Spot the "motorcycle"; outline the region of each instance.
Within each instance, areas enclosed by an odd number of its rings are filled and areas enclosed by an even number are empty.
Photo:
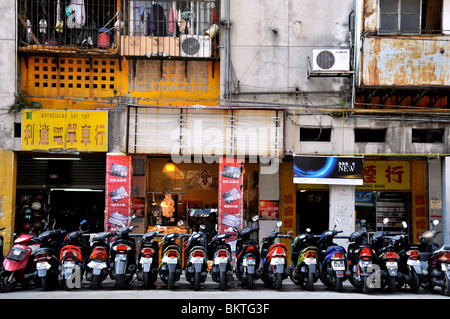
[[[159,271],[159,275],[162,281],[167,285],[170,290],[175,287],[175,282],[180,280],[181,272],[182,268],[181,257],[181,251],[180,247],[176,242],[180,235],[177,233],[171,233],[165,235],[159,244],[162,252]]]
[[[25,234],[27,235],[22,235],[17,238],[3,262],[3,269],[0,273],[0,290],[3,292],[11,292],[16,288],[17,283],[21,283],[23,287],[27,287],[30,283],[35,282],[37,274],[34,259],[35,254],[39,247],[37,236]]]
[[[186,243],[186,245],[183,251],[187,251],[186,273],[185,273],[187,281],[191,283],[195,291],[199,290],[200,284],[205,282],[207,275],[208,270],[207,257],[207,238],[205,234],[201,231],[191,235]]]
[[[71,290],[74,288],[81,288],[81,281],[84,273],[86,262],[86,257],[89,253],[89,242],[83,235],[87,232],[81,229],[86,220],[83,220],[80,224],[78,231],[74,231],[67,234],[64,240],[60,253],[58,270],[59,272],[58,278],[59,286],[67,290]]]
[[[389,291],[393,293],[396,291],[396,286],[399,279],[398,272],[399,256],[395,250],[395,246],[393,244],[390,240],[393,236],[389,236],[386,231],[382,230],[383,231],[376,232],[370,239],[370,243],[376,252],[375,257],[373,261],[380,269],[380,274],[375,278],[380,281],[379,287],[383,289],[383,288],[388,287]],[[390,219],[386,218],[383,221],[383,225],[387,223]]]
[[[336,220],[333,230],[325,230],[318,240],[319,258],[319,278],[323,284],[330,288],[334,288],[336,292],[342,291],[343,287],[343,283],[346,279],[347,262],[345,249],[341,246],[334,243],[333,241],[337,234],[343,232],[336,230],[336,228],[340,221]]]
[[[44,291],[50,290],[52,286],[57,286],[58,280],[59,253],[61,246],[60,237],[67,232],[64,230],[59,229],[57,230],[49,230],[45,231],[38,236],[38,241],[41,247],[36,252],[34,260],[36,264],[37,273]]]
[[[242,228],[239,232],[234,226],[234,231],[238,233],[237,237],[236,248],[236,256],[237,254],[235,271],[238,279],[241,283],[249,289],[253,289],[255,280],[260,278],[262,271],[259,267],[260,263],[259,244],[250,238],[251,234],[260,229],[251,226]],[[252,221],[258,221],[258,216],[253,216]]]
[[[308,228],[305,233],[297,236],[294,240],[291,256],[291,261],[293,270],[290,275],[291,280],[296,284],[301,286],[309,291],[312,291],[314,286],[318,279],[318,269],[317,267],[318,261],[317,237],[309,232],[312,231]]]
[[[433,220],[431,229],[420,235],[419,242],[419,250],[421,254],[421,260],[424,265],[423,267],[424,271],[424,275],[421,279],[421,287],[428,290],[432,290],[436,287],[441,287],[443,294],[450,297],[450,245],[445,245],[439,248],[434,242],[434,238],[441,232],[439,231],[433,230],[433,226],[435,226],[440,222],[437,220]]]
[[[213,237],[208,245],[212,253],[212,257],[213,263],[212,263],[210,272],[212,277],[212,280],[219,283],[219,289],[223,291],[226,290],[227,284],[231,279],[232,273],[232,252],[230,244],[227,243],[226,240],[235,235],[230,233],[222,233]]]
[[[130,233],[136,226],[129,225],[121,228],[116,232],[114,232],[113,236],[115,240],[111,246],[110,261],[110,278],[116,281],[116,287],[123,290],[132,279],[137,270],[136,259],[136,244],[135,239],[130,237]]]
[[[143,287],[146,289],[150,288],[157,279],[157,277],[159,270],[159,249],[158,242],[155,238],[159,235],[159,231],[152,231],[143,235],[139,242],[141,244],[138,259],[137,279],[143,282]]]
[[[367,240],[367,230],[354,231],[349,237],[348,254],[347,253],[348,267],[350,272],[349,281],[355,288],[360,289],[365,293],[369,293],[375,286],[372,282],[374,268],[373,265],[373,259],[375,255],[375,251]]]
[[[95,234],[91,241],[91,246],[92,250],[88,258],[86,266],[86,280],[91,282],[91,288],[95,290],[99,288],[102,282],[106,279],[108,275],[110,270],[109,263],[109,243],[107,242],[108,238],[114,234],[110,232],[101,232],[96,234]]]
[[[390,245],[392,245],[399,256],[397,288],[401,288],[404,286],[409,286],[412,293],[418,293],[420,288],[420,281],[419,277],[422,273],[420,258],[420,254],[417,247],[413,246],[408,243],[408,234],[399,234],[392,237],[390,241]],[[403,221],[403,226],[402,233],[407,227],[407,223]]]
[[[268,233],[263,237],[261,251],[262,268],[261,279],[267,285],[274,286],[279,291],[282,287],[282,283],[290,274],[290,268],[287,264],[287,248],[285,244],[281,243],[275,243],[275,239],[284,232],[274,230]],[[276,226],[279,227],[283,224],[280,220]]]

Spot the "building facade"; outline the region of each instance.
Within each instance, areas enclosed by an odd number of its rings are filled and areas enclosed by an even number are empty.
[[[390,230],[401,230],[400,221],[407,221],[411,238],[415,241],[433,219],[440,219],[443,234],[437,241],[448,243],[448,138],[447,1],[415,1],[411,8],[400,0],[297,1],[287,0],[103,1],[73,1],[1,0],[0,4],[8,14],[1,21],[5,30],[15,27],[0,43],[4,63],[0,66],[9,79],[0,86],[2,109],[1,169],[5,181],[0,188],[2,203],[0,226],[5,228],[5,251],[13,239],[13,234],[54,225],[74,228],[82,218],[87,218],[93,231],[121,226],[131,214],[138,217],[132,221],[145,230],[160,224],[170,229],[181,219],[192,230],[213,212],[219,216],[219,223],[230,226],[260,214],[261,235],[273,228],[277,220],[283,220],[282,229],[293,237],[308,228],[319,234],[339,220],[339,228],[347,234],[363,226],[377,231],[383,218],[388,216]],[[296,179],[298,164],[310,159],[318,165],[334,158],[359,166],[355,179]]]

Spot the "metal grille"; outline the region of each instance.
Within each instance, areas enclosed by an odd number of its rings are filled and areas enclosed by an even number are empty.
[[[330,69],[335,63],[335,59],[333,53],[329,51],[322,51],[317,55],[316,62],[319,67],[323,69]]]

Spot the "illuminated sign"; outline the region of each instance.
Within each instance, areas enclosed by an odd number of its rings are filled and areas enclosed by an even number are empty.
[[[108,115],[107,111],[70,111],[48,110],[32,110],[28,111],[23,111],[22,124],[22,150],[26,151],[37,150],[60,150],[81,151],[106,152],[108,138],[107,134],[108,124]]]

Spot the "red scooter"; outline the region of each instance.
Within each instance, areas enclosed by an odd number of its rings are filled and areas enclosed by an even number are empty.
[[[287,248],[285,244],[281,243],[276,243],[275,240],[282,232],[274,230],[265,235],[263,239],[263,244],[261,250],[262,270],[261,280],[267,285],[274,286],[279,291],[282,287],[282,281],[290,275],[291,268],[287,264]],[[277,227],[281,226],[282,222],[281,221],[277,223]]]
[[[39,247],[38,240],[35,235],[21,235],[14,241],[14,245],[10,250],[3,263],[3,269],[0,273],[0,290],[3,292],[11,292],[16,288],[17,283],[21,283],[23,288],[31,282],[36,282],[37,271],[34,261],[34,256]]]

